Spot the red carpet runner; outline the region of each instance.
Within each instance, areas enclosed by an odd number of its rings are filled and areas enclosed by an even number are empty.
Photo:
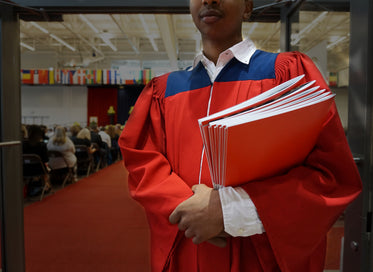
[[[25,207],[24,215],[25,235],[25,259],[27,272],[58,272],[62,271],[75,272],[93,272],[98,271],[107,272],[134,271],[145,272],[150,271],[149,233],[145,215],[141,207],[128,196],[126,173],[123,164],[119,162],[73,184],[42,200]]]
[[[121,161],[73,184],[44,199],[25,208],[25,238],[26,272],[98,272],[150,272],[149,231],[143,209],[133,200],[128,195],[126,172]],[[331,230],[328,236],[328,248],[325,269],[339,269],[340,240],[343,235],[343,226]]]

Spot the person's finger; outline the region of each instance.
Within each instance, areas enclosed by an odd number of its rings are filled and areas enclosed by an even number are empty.
[[[192,242],[195,244],[199,244],[203,242],[203,240],[197,235],[192,238]]]
[[[183,220],[183,218],[181,218],[180,220],[179,218],[178,228],[183,231],[187,229],[188,229],[188,225],[185,221],[187,220]]]
[[[169,217],[169,221],[171,224],[175,224],[178,223],[181,217],[181,215],[177,207],[171,214]]]
[[[185,233],[184,233],[186,238],[191,238],[195,235],[194,234],[190,229],[186,229]]]
[[[223,237],[215,237],[210,239],[206,242],[208,242],[218,247],[224,248],[227,244],[227,239]]]

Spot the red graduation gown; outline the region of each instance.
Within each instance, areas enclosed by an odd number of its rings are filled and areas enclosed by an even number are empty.
[[[320,73],[308,57],[297,52],[274,54],[256,50],[248,66],[234,59],[229,62],[212,85],[201,63],[191,71],[179,71],[155,78],[147,85],[140,96],[120,138],[119,142],[129,174],[129,186],[131,195],[145,208],[151,231],[151,245],[152,271],[203,271],[225,272],[260,271],[290,271],[294,272],[323,271],[326,245],[326,234],[343,210],[361,192],[361,181],[347,143],[335,105],[331,109],[315,147],[303,163],[284,173],[264,180],[250,181],[242,186],[252,199],[264,226],[266,233],[249,237],[229,238],[227,248],[218,248],[206,242],[195,246],[176,226],[169,223],[168,218],[177,205],[192,195],[191,186],[198,183],[202,142],[197,120],[207,114],[208,102],[211,94],[210,114],[246,100],[298,75],[305,74],[304,81],[317,80],[316,84],[324,88],[328,88]],[[212,186],[206,159],[204,159],[202,170],[202,183]]]

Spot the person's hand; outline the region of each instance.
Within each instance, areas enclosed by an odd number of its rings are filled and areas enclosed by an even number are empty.
[[[177,206],[170,216],[169,220],[171,224],[178,224],[179,229],[185,231],[185,236],[188,238],[192,238],[193,243],[198,244],[207,241],[218,246],[225,246],[226,242],[226,238],[221,236],[223,232],[224,226],[223,217],[220,200],[219,192],[202,184],[200,185],[194,185],[192,188],[194,195]]]
[[[227,244],[227,238],[230,235],[223,231],[223,232],[219,234],[219,235],[212,238],[206,241],[209,243],[222,248],[226,246]]]

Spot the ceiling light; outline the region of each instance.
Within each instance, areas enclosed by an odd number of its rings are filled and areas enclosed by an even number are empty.
[[[319,24],[324,18],[328,13],[329,12],[324,11],[310,23],[300,31],[298,32],[300,33],[295,33],[293,37],[295,38],[291,41],[291,45],[295,45],[301,40],[304,35],[305,34],[309,32]]]
[[[106,45],[110,47],[113,51],[117,51],[117,49],[107,36],[108,35],[103,35],[106,33],[104,33],[100,35],[101,39],[105,42]]]
[[[50,38],[51,37],[62,44],[67,47],[71,50],[75,52],[76,50],[76,49],[61,39],[53,34],[50,34]]]
[[[146,23],[143,15],[141,14],[137,15],[139,16],[141,22],[146,33],[149,34],[149,32],[150,32],[148,27]]]
[[[87,19],[84,15],[80,14],[79,17],[91,28],[94,32],[98,34],[99,32],[99,30]]]
[[[49,34],[48,30],[46,30],[46,29],[42,27],[38,24],[34,22],[31,22],[29,23],[43,32],[47,34]]]
[[[125,38],[126,38],[128,42],[133,49],[136,53],[137,54],[139,54],[139,51],[135,45],[127,35],[117,20],[113,15],[110,15],[111,18],[120,30]]]
[[[103,33],[99,34],[100,32],[84,15],[80,14],[79,16],[93,31],[101,37],[101,38],[105,43],[107,45],[114,51],[117,51],[117,49],[112,43],[110,40],[111,37],[113,37],[113,35],[109,33]]]
[[[35,51],[35,48],[22,42],[20,42],[20,45],[30,50],[31,51]]]
[[[144,16],[141,14],[137,15],[139,16],[140,20],[145,31],[147,35],[146,35],[153,47],[154,51],[158,52],[159,51],[158,47],[155,42],[153,37],[150,34],[150,32],[148,26],[145,21]]]
[[[253,24],[250,29],[248,33],[249,37],[250,36],[258,25],[258,23],[257,22],[253,23]]]
[[[348,38],[350,34],[345,35],[347,36],[343,36],[333,42],[328,45],[327,44],[327,49],[330,49],[334,47],[340,43],[344,41]]]

